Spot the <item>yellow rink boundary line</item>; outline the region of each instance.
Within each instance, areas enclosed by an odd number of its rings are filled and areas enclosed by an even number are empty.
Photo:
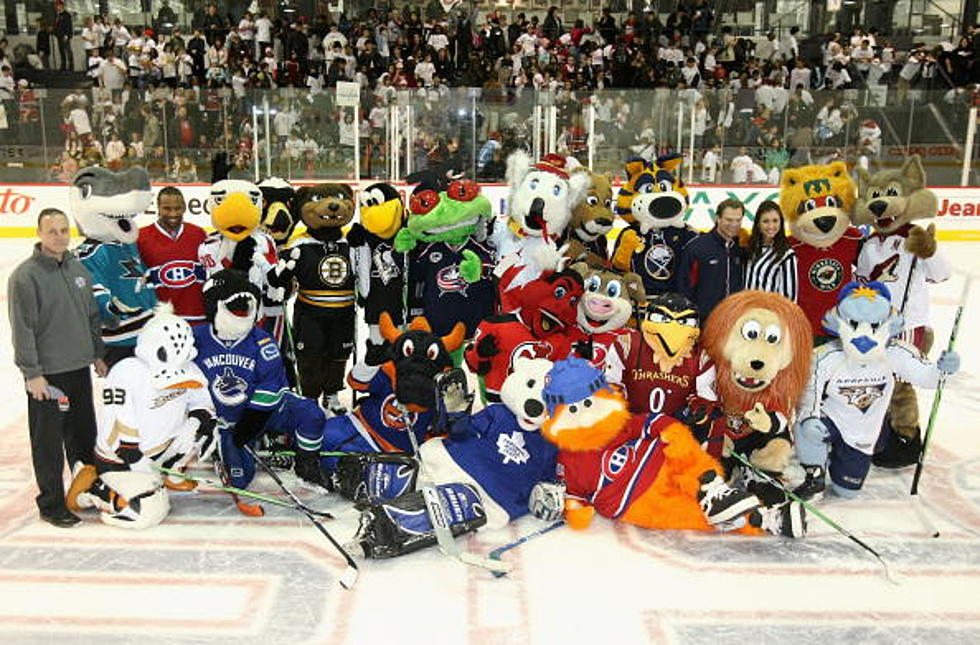
[[[937,239],[943,241],[980,241],[980,230],[953,230],[945,231],[941,230],[937,232]],[[27,226],[10,226],[8,227],[0,227],[0,238],[32,238],[36,237],[36,228]],[[72,237],[80,237],[78,232],[74,227],[71,231]]]

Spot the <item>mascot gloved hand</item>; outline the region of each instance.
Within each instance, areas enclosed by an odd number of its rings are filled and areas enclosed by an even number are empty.
[[[830,475],[832,491],[839,496],[849,498],[858,495],[870,467],[872,454],[882,437],[882,423],[898,378],[919,387],[935,388],[943,376],[956,371],[959,366],[959,357],[953,352],[945,353],[937,364],[930,363],[912,346],[896,339],[903,327],[902,316],[895,311],[888,288],[882,282],[850,283],[842,290],[838,304],[825,314],[824,328],[836,338],[814,351],[813,371],[798,409],[797,454],[807,473],[806,480],[794,491],[802,498],[819,498],[826,488],[826,475]]]
[[[165,487],[181,491],[194,489],[194,482],[168,476],[162,480],[155,467],[182,469],[197,455],[198,447],[194,441],[196,429],[207,423],[213,423],[215,411],[207,391],[207,379],[193,361],[196,355],[192,330],[186,321],[173,314],[172,306],[165,302],[158,308],[139,334],[134,357],[123,359],[110,370],[104,387],[103,406],[99,415],[96,445],[99,467],[85,465],[74,479],[66,497],[66,505],[74,511],[95,506],[101,513],[101,519],[108,524],[130,528],[145,528],[156,525],[166,517],[169,507]]]
[[[929,285],[946,281],[951,276],[951,267],[945,255],[938,249],[935,237],[935,223],[923,228],[914,224],[915,220],[928,220],[937,216],[938,198],[926,185],[926,176],[918,155],[908,158],[900,169],[885,170],[870,176],[864,169],[858,168],[858,199],[855,209],[855,223],[872,226],[874,234],[865,241],[858,256],[857,273],[863,279],[882,282],[892,294],[892,306],[902,315],[904,322],[903,338],[915,346],[927,357],[932,345],[933,333],[929,325]],[[918,403],[915,390],[910,384],[899,381],[896,385],[885,421],[885,448],[872,459],[879,467],[898,468],[916,463],[921,447]]]
[[[581,359],[571,358],[554,364],[543,393],[549,417],[542,427],[543,436],[559,448],[559,468],[565,487],[565,519],[573,529],[586,529],[594,514],[653,529],[734,530],[749,534],[769,533],[794,537],[803,536],[806,527],[803,507],[796,501],[763,506],[757,496],[724,483],[722,466],[700,448],[687,427],[670,417],[658,414],[631,415],[621,391],[607,383],[602,373]]]

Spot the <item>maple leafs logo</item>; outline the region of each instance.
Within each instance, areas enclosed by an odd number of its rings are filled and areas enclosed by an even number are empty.
[[[502,455],[504,464],[511,463],[523,464],[527,462],[530,456],[528,452],[525,448],[525,442],[522,432],[515,431],[509,435],[505,434],[499,435],[497,442],[498,452]]]

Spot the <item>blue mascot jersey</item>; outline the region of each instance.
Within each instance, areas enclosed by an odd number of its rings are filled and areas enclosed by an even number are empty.
[[[233,343],[226,343],[214,336],[212,324],[197,325],[193,329],[197,354],[194,362],[205,373],[217,414],[227,424],[232,425],[238,421],[247,407],[270,412],[275,411],[288,388],[283,362],[273,337],[255,326],[247,336]]]
[[[140,257],[137,245],[86,239],[75,251],[76,256],[92,276],[93,294],[99,307],[103,322],[102,336],[106,344],[117,346],[134,346],[139,332],[151,315],[157,300],[154,290],[147,282],[148,272]],[[115,306],[110,309],[113,299],[135,311],[127,313]]]

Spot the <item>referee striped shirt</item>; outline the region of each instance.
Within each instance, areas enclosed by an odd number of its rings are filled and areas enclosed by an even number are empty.
[[[798,277],[797,272],[797,258],[793,249],[787,249],[781,256],[777,258],[773,247],[764,247],[759,256],[749,261],[745,282],[745,289],[751,289],[772,292],[780,294],[795,302],[797,298]]]

